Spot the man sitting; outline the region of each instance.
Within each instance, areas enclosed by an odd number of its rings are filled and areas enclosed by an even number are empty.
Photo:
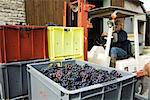
[[[116,63],[116,59],[126,57],[129,55],[129,45],[130,43],[128,39],[127,41],[127,34],[122,28],[123,25],[122,24],[120,20],[117,20],[115,23],[115,32],[113,34],[113,38],[111,47],[110,52],[111,60],[110,65],[111,67],[115,67]]]

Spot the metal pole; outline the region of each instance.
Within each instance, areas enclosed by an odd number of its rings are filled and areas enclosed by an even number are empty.
[[[105,56],[105,60],[106,58],[106,61],[109,56],[109,54],[111,42],[112,33],[113,33],[114,22],[117,16],[116,13],[117,15],[117,11],[114,11],[111,16],[112,18],[111,22],[112,21],[111,23],[113,24],[110,26],[109,26],[107,40],[106,45]]]
[[[139,57],[139,44],[138,31],[138,27],[137,16],[135,15],[133,19],[134,19],[134,25],[133,23],[134,27],[134,38],[135,50],[135,54],[136,66],[135,64],[136,68],[136,71],[140,71]]]
[[[146,35],[145,37],[146,33],[145,34],[146,30],[145,32],[146,28],[146,22],[144,20],[143,32],[143,44],[141,44],[145,46],[145,39]]]
[[[107,58],[109,55],[110,47],[112,34],[113,30],[113,26],[111,27],[109,27],[108,32],[107,40],[106,44],[105,57]]]

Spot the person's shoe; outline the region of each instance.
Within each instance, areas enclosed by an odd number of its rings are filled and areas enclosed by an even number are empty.
[[[115,68],[116,66],[116,57],[112,57],[110,63],[110,67],[111,67]]]

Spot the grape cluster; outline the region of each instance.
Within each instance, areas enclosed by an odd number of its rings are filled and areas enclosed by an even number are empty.
[[[57,64],[53,64],[50,66],[45,68],[41,68],[40,71],[41,72],[48,77],[65,88],[69,90],[73,90],[88,86],[96,84],[110,81],[115,79],[118,78],[122,77],[122,75],[115,70],[110,71],[110,72],[106,70],[102,70],[102,69],[97,70],[91,66],[87,64],[86,64],[82,66],[81,66],[77,64],[71,64],[67,63],[69,64],[65,64],[61,67],[58,67]]]

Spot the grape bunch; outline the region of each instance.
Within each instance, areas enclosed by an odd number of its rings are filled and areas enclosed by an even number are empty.
[[[112,80],[116,80],[114,79],[119,78],[123,76],[115,70],[110,71],[99,69],[98,70],[93,67],[90,65],[86,64],[82,66],[77,64],[66,63],[68,64],[64,64],[62,67],[58,67],[57,64],[52,64],[51,66],[47,67],[42,67],[40,70],[43,74],[51,79],[62,86],[63,87],[69,90],[73,90],[81,88],[92,85],[107,82]]]

